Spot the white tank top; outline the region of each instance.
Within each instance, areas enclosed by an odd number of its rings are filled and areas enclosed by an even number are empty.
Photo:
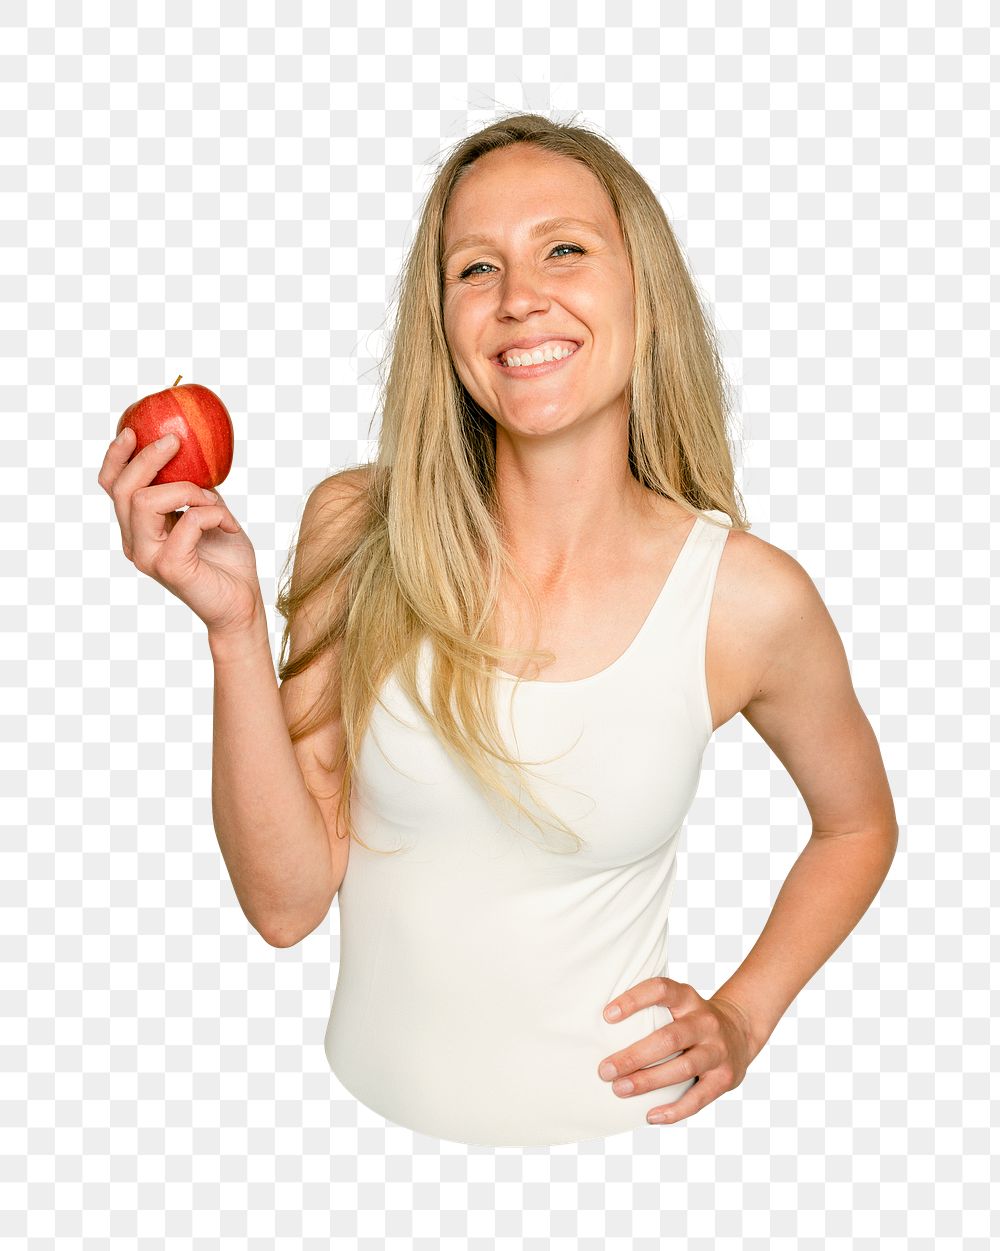
[[[545,835],[498,797],[489,803],[477,778],[443,749],[393,676],[383,689],[361,748],[352,805],[359,834],[380,855],[353,841],[340,892],[340,968],[325,1038],[326,1059],[341,1084],[372,1112],[414,1131],[473,1146],[553,1146],[642,1128],[649,1109],[679,1099],[694,1079],[621,1098],[597,1072],[601,1060],[674,1019],[666,1007],[647,1008],[612,1024],[602,1017],[607,1002],[644,979],[667,975],[668,918],[681,827],[697,791],[703,755],[713,731],[705,674],[706,632],[717,568],[732,523],[720,510],[697,515],[646,620],[624,654],[598,673],[575,681],[521,680],[499,674],[499,726],[518,760],[553,762],[531,765],[530,785],[586,842],[579,852],[551,825]],[[417,674],[426,699],[430,648],[425,644]]]

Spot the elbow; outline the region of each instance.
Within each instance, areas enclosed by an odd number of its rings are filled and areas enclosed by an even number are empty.
[[[312,930],[305,930],[300,926],[293,926],[286,920],[270,921],[266,923],[254,924],[254,928],[269,946],[276,948],[289,948],[297,945]]]
[[[252,929],[270,946],[276,948],[283,948],[295,946],[306,935],[302,928],[291,925],[287,918],[264,918],[251,914],[244,908],[244,914]]]
[[[899,835],[898,824],[894,823],[880,832],[879,842],[885,861],[884,876],[888,874],[895,860],[898,847]]]
[[[287,948],[295,946],[302,941],[321,925],[328,915],[337,891],[332,892],[324,891],[321,896],[310,901],[311,906],[280,912],[254,910],[254,916],[244,908],[244,912],[251,925],[270,947]]]
[[[290,921],[287,917],[254,927],[268,945],[277,948],[289,948],[297,945],[312,933],[321,924],[327,913],[325,911],[321,917],[306,923],[300,920]]]

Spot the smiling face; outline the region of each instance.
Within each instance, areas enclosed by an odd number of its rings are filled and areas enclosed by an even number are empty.
[[[503,433],[511,437],[544,435],[601,419],[622,423],[634,349],[634,287],[623,236],[611,202],[595,175],[577,161],[521,143],[481,156],[455,187],[444,215],[443,314],[445,333],[456,372],[470,395],[497,423],[498,450]]]

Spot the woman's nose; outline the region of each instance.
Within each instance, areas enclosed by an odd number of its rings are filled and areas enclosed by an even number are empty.
[[[498,290],[501,309],[516,313],[522,316],[536,308],[545,308],[551,300],[546,293],[544,276],[538,273],[532,266],[526,266],[511,267],[502,278]]]

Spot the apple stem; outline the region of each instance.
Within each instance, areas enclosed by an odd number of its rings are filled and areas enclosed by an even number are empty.
[[[178,375],[178,376],[173,385],[173,386],[177,386],[182,376],[183,375]]]

